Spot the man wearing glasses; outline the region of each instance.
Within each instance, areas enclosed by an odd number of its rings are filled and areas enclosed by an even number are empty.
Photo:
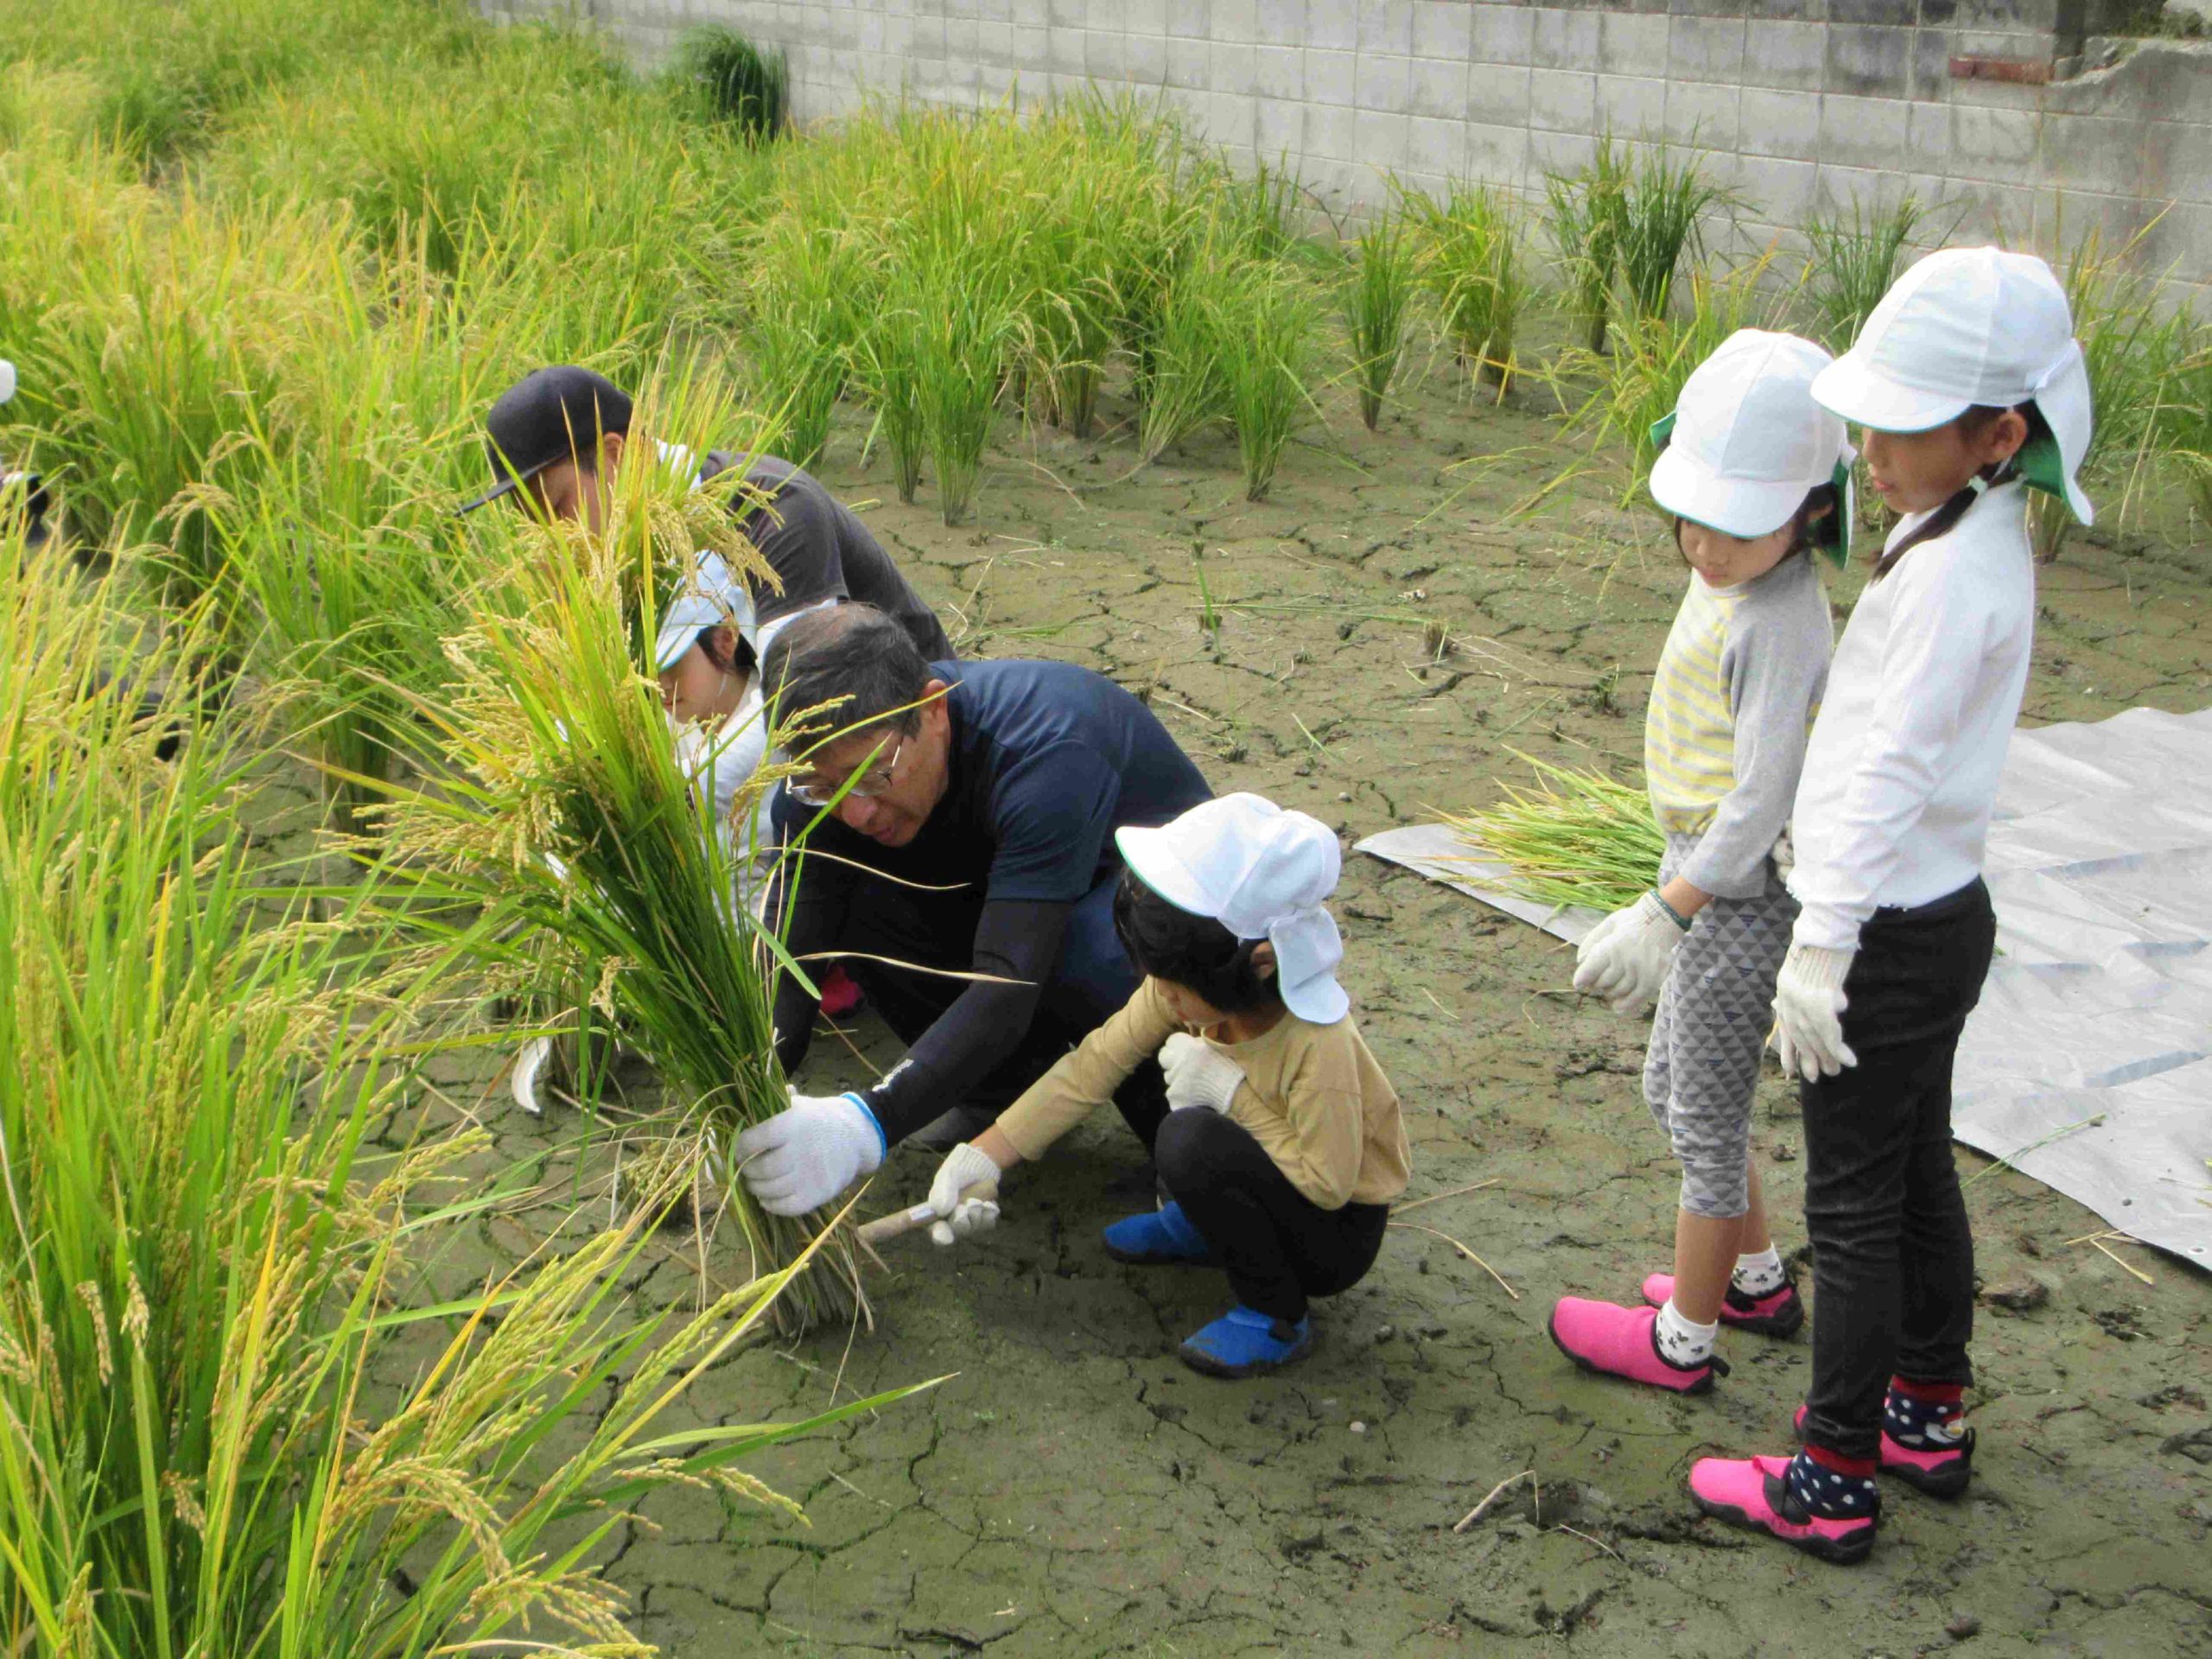
[[[760,646],[792,617],[849,599],[871,605],[896,619],[929,661],[952,658],[952,648],[939,622],[858,518],[804,470],[777,458],[715,451],[696,467],[702,483],[734,467],[766,499],[748,507],[740,527],[779,579],[779,586],[762,585],[752,594]],[[546,517],[567,519],[599,530],[608,503],[606,480],[626,461],[632,404],[628,394],[591,370],[565,365],[537,370],[502,394],[486,417],[487,444],[494,484],[459,510],[465,513],[505,496]],[[687,454],[663,445],[664,462],[690,462]]]
[[[1205,779],[1147,707],[1105,677],[1068,664],[1021,660],[962,664],[925,660],[895,620],[853,603],[793,620],[765,652],[762,680],[785,721],[817,709],[817,731],[837,734],[790,757],[808,770],[787,782],[774,808],[782,838],[805,846],[779,903],[794,957],[840,956],[908,1052],[873,1087],[827,1096],[794,1096],[791,1108],[742,1135],[736,1145],[747,1185],[770,1212],[797,1215],[818,1208],[879,1165],[889,1147],[957,1108],[949,1129],[961,1138],[989,1120],[1134,994],[1137,980],[1114,931],[1111,895],[1121,870],[1112,832],[1122,825],[1160,825],[1211,795]],[[783,1065],[795,1071],[808,1049],[817,1004],[788,975],[779,984],[775,1022]],[[1116,1098],[1147,1147],[1166,1109],[1158,1065],[1147,1064]]]

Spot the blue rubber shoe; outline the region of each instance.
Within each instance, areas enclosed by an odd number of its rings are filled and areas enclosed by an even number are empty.
[[[1154,1211],[1128,1216],[1104,1228],[1103,1236],[1108,1254],[1117,1261],[1140,1265],[1199,1264],[1211,1260],[1211,1249],[1204,1236],[1185,1215],[1179,1204],[1170,1202]]]
[[[1313,1344],[1311,1318],[1302,1318],[1294,1325],[1239,1304],[1180,1344],[1179,1354],[1185,1363],[1205,1374],[1229,1378],[1241,1378],[1281,1368],[1304,1357]]]

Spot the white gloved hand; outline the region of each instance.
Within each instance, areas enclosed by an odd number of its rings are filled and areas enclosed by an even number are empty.
[[[994,1160],[972,1143],[963,1142],[955,1147],[942,1161],[933,1180],[926,1204],[939,1217],[929,1227],[931,1241],[944,1247],[995,1228],[1000,1211],[997,1203],[987,1199],[962,1198],[967,1190],[984,1182],[995,1186],[1003,1173]]]
[[[1777,879],[1786,883],[1795,868],[1794,841],[1790,827],[1785,825],[1770,855]]]
[[[932,1242],[941,1246],[948,1246],[957,1241],[970,1239],[995,1229],[1001,1212],[999,1205],[995,1201],[969,1198],[958,1203],[949,1218],[932,1222],[928,1233]]]
[[[770,1214],[786,1217],[806,1214],[828,1204],[859,1178],[879,1168],[887,1147],[883,1134],[873,1114],[855,1093],[821,1098],[793,1093],[787,1109],[741,1134],[735,1144],[744,1181],[757,1202]]]
[[[1634,904],[1610,915],[1584,939],[1578,950],[1578,966],[1572,983],[1577,991],[1604,997],[1618,1013],[1632,1014],[1656,1001],[1666,981],[1674,953],[1686,932],[1656,892],[1649,892]]]
[[[1844,1042],[1840,1016],[1848,1004],[1843,986],[1855,952],[1792,944],[1778,976],[1774,1007],[1777,1021],[1773,1041],[1785,1073],[1795,1073],[1808,1082],[1838,1075],[1843,1068],[1857,1065],[1856,1056]]]
[[[1241,1066],[1203,1039],[1185,1033],[1176,1033],[1166,1039],[1160,1052],[1160,1060],[1166,1077],[1167,1102],[1171,1109],[1203,1109],[1226,1113],[1237,1089],[1247,1080]]]

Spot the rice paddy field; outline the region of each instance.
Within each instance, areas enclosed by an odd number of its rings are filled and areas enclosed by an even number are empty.
[[[1281,177],[1236,180],[1145,110],[1095,101],[970,124],[888,107],[839,131],[780,131],[779,89],[709,42],[670,82],[639,80],[586,38],[505,32],[434,3],[26,3],[0,65],[0,353],[21,370],[0,452],[54,480],[67,534],[40,551],[0,530],[0,1649],[13,1656],[887,1653],[2212,1653],[2212,1285],[2027,1179],[1961,1151],[1980,1249],[1977,1484],[1955,1508],[1896,1496],[1872,1563],[1830,1570],[1694,1518],[1681,1480],[1704,1451],[1780,1448],[1809,1362],[1805,1343],[1726,1342],[1735,1373],[1707,1399],[1660,1400],[1573,1372],[1543,1332],[1558,1294],[1629,1294],[1663,1248],[1677,1178],[1639,1096],[1642,1029],[1569,994],[1563,947],[1402,870],[1351,859],[1337,899],[1355,1006],[1406,1103],[1416,1178],[1373,1275],[1318,1312],[1318,1352],[1279,1378],[1222,1385],[1181,1367],[1173,1343],[1220,1310],[1216,1277],[1116,1266],[1097,1230],[1152,1197],[1151,1173],[1118,1122],[1090,1125],[1009,1184],[997,1233],[954,1251],[909,1238],[865,1266],[834,1230],[778,1231],[715,1184],[702,1147],[779,1095],[758,1038],[775,946],[728,922],[715,854],[669,828],[682,798],[635,656],[661,579],[714,525],[642,471],[626,485],[606,543],[447,507],[480,483],[482,409],[537,363],[586,360],[641,390],[657,436],[791,454],[859,509],[969,656],[1052,656],[1096,668],[1144,696],[1220,789],[1255,789],[1357,836],[1494,805],[1546,764],[1637,779],[1643,697],[1684,575],[1635,489],[1649,425],[1705,349],[1749,321],[1845,338],[1890,274],[1916,206],[1725,269],[1696,233],[1731,209],[1683,157],[1625,143],[1535,203],[1468,188],[1336,228]],[[2113,248],[2059,248],[2105,409],[2097,529],[2047,541],[2030,722],[2211,703],[2212,343]],[[520,1115],[503,1081],[521,1037],[599,1021],[594,1108]],[[1801,1243],[1794,1096],[1767,1080],[1758,1156],[1785,1251]],[[864,1008],[792,1081],[815,1091],[859,1082],[895,1052]],[[920,1197],[935,1160],[899,1152],[858,1201],[876,1214]],[[1562,259],[1538,225],[1580,226]]]

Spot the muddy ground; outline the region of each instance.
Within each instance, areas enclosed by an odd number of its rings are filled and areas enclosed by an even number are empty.
[[[937,1389],[751,1466],[806,1504],[806,1526],[686,1491],[650,1503],[654,1529],[626,1531],[610,1571],[639,1600],[641,1632],[673,1654],[1562,1653],[1620,1654],[2212,1654],[2212,1281],[2136,1246],[2120,1262],[2075,1240],[2102,1225],[2077,1205],[2001,1169],[1970,1185],[1985,1285],[1972,1403],[1982,1446],[1973,1495],[1950,1507],[1892,1490],[1877,1555],[1860,1570],[1827,1568],[1694,1516],[1681,1483],[1697,1455],[1780,1449],[1808,1377],[1808,1344],[1725,1336],[1733,1375],[1706,1400],[1666,1399],[1573,1371],[1546,1338],[1544,1315],[1562,1292],[1627,1297],[1668,1250],[1677,1173],[1638,1096],[1643,1029],[1567,995],[1565,947],[1407,872],[1349,856],[1337,903],[1357,1015],[1403,1095],[1417,1162],[1409,1200],[1491,1181],[1407,1216],[1366,1284],[1317,1308],[1318,1352],[1280,1378],[1224,1384],[1186,1371],[1173,1345],[1227,1301],[1213,1272],[1133,1270],[1106,1259],[1099,1227],[1149,1198],[1141,1153],[1116,1122],[1090,1125],[1013,1183],[995,1236],[952,1252],[911,1240],[874,1285],[875,1328],[755,1349],[706,1379],[695,1406],[717,1421],[759,1421],[951,1372]],[[1575,461],[1539,387],[1493,408],[1438,371],[1370,435],[1337,399],[1262,505],[1245,502],[1231,443],[1205,440],[1135,474],[1127,435],[1008,435],[970,526],[943,528],[930,494],[906,508],[843,424],[821,471],[857,502],[971,655],[1049,655],[1094,666],[1147,696],[1218,788],[1254,788],[1357,836],[1488,801],[1532,756],[1635,760],[1649,677],[1684,577],[1650,518],[1620,506],[1618,475],[1600,465],[1511,518]],[[2029,720],[2096,719],[2139,702],[2182,711],[2212,703],[2206,544],[2181,526],[2150,543],[2076,541],[2044,579]],[[1792,1093],[1771,1075],[1762,1095],[1759,1153],[1785,1250],[1802,1243],[1800,1137]],[[844,1044],[818,1040],[804,1084],[827,1090],[860,1080],[887,1047],[865,1016]],[[912,1150],[892,1157],[867,1203],[886,1210],[925,1191],[934,1160]],[[1464,1535],[1452,1526],[1503,1477],[1535,1477]],[[511,1155],[569,1128],[495,1119]],[[691,1268],[671,1261],[646,1292],[684,1296]]]

